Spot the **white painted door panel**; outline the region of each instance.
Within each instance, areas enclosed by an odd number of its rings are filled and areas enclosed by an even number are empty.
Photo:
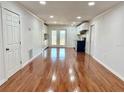
[[[3,55],[3,51],[2,46],[3,46],[2,39],[2,31],[0,29],[0,81],[4,79],[4,73],[5,75],[4,70]]]
[[[1,13],[2,15],[1,11],[1,7],[0,10],[0,85],[2,80],[3,81],[5,78],[5,67],[3,57],[3,43],[2,32],[2,28],[1,25],[2,27],[1,20]]]
[[[5,59],[6,69],[6,73],[7,77],[10,77],[11,76],[19,70],[21,66],[20,61],[21,61],[20,56],[20,36],[19,38],[20,34],[19,19],[19,15],[16,14],[5,9],[3,9],[3,27],[4,41],[4,45]]]
[[[0,81],[4,79],[4,73],[5,75],[4,71],[4,67],[3,60],[3,55],[1,51],[0,53]]]

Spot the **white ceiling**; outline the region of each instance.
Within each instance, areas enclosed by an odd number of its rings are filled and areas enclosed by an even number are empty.
[[[29,10],[37,16],[44,20],[48,24],[55,24],[52,22],[57,21],[57,24],[72,24],[72,22],[77,22],[77,23],[81,22],[85,20],[90,20],[96,16],[97,15],[101,13],[110,8],[120,2],[114,1],[96,1],[95,4],[96,2],[95,6],[93,6],[89,7],[88,5],[88,1],[49,1],[45,2],[48,4],[44,5],[42,5],[38,2],[40,1],[19,1],[19,3]],[[52,15],[55,17],[52,19],[50,19],[49,16]],[[81,16],[82,18],[80,19],[76,19],[77,16]]]

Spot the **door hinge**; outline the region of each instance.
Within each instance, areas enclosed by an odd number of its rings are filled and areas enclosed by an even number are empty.
[[[20,25],[20,20],[19,23]]]
[[[21,42],[20,40],[20,44],[21,46]]]
[[[22,64],[22,61],[20,61],[20,64]]]

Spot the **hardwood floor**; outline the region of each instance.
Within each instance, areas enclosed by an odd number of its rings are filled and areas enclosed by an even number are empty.
[[[33,91],[59,91],[67,91],[65,92],[72,91],[118,91],[124,91],[124,82],[110,72],[92,58],[86,54],[82,53],[77,53],[71,48],[47,48],[49,49],[45,50],[43,54],[39,56],[21,70],[19,71],[14,75],[4,84],[0,87],[0,91],[12,91],[10,92],[17,91],[21,92],[24,91],[30,92]]]

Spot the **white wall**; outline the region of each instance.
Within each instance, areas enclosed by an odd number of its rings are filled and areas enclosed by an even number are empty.
[[[38,52],[42,52],[40,50],[41,50],[42,46],[42,35],[44,24],[43,20],[39,19],[32,14],[24,8],[19,4],[16,2],[0,2],[2,6],[2,8],[7,8],[7,9],[12,11],[20,15],[21,25],[20,29],[21,31],[21,43],[22,41],[21,47],[22,61],[23,65],[22,63],[23,66],[27,64],[28,60],[30,59],[29,56],[29,52],[31,49],[41,49],[39,50],[38,50]],[[2,83],[1,79],[2,80],[4,79],[3,74],[4,73],[5,75],[5,71],[3,67],[4,67],[3,60],[2,62],[0,57],[0,83],[1,81]],[[0,30],[0,36],[2,31],[2,30]],[[0,44],[1,42],[1,35],[0,37]],[[1,43],[0,45],[1,47]],[[0,25],[1,26],[1,23]],[[1,27],[0,28],[1,29]]]
[[[95,29],[93,33],[91,34],[95,34],[94,43],[95,41],[94,48],[94,55],[93,53],[94,58],[95,58],[110,70],[118,76],[124,80],[124,4],[122,1],[121,4],[118,5],[109,10],[93,19],[91,23],[93,25],[95,25]]]
[[[77,38],[77,32],[76,27],[69,26],[67,29],[67,47],[75,47],[75,41]]]
[[[28,54],[30,49],[35,48],[41,48],[41,38],[40,34],[41,35],[40,33],[42,33],[43,25],[43,21],[33,16],[28,12],[27,11],[27,10],[22,7],[22,6],[15,2],[0,2],[2,3],[2,7],[6,8],[10,10],[19,14],[20,15],[21,23],[21,35],[22,47],[21,45],[22,49],[22,55],[23,53],[22,57],[22,61],[25,62],[28,60],[29,60],[29,54]]]
[[[57,30],[60,29],[58,30],[65,29],[67,32],[66,40],[67,38],[66,43],[66,47],[74,47],[74,43],[76,42],[74,42],[76,38],[76,32],[77,34],[76,29],[76,28],[71,26],[67,26],[55,25],[50,25],[48,26],[49,38],[49,46],[51,46],[51,42],[50,44],[51,40],[51,36],[50,38],[51,34],[52,29],[53,30]]]

